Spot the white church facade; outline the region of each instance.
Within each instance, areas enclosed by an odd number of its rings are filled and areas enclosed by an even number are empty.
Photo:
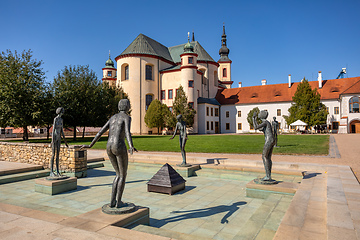
[[[183,87],[189,102],[197,112],[192,132],[203,134],[226,133],[244,133],[253,132],[247,121],[247,113],[255,107],[269,112],[268,120],[272,121],[274,116],[280,124],[280,131],[289,131],[289,126],[285,123],[284,115],[289,115],[288,110],[292,103],[292,98],[299,83],[291,83],[291,76],[288,77],[288,83],[268,85],[263,79],[260,86],[242,87],[240,82],[238,88],[232,88],[231,69],[232,61],[228,58],[229,50],[226,43],[225,27],[223,28],[222,43],[219,51],[220,59],[216,62],[193,36],[187,43],[171,47],[167,47],[156,41],[142,34],[138,35],[134,41],[119,55],[115,59],[118,68],[114,68],[114,63],[109,57],[103,69],[103,80],[113,86],[120,87],[128,94],[132,108],[132,120],[131,133],[140,134],[156,133],[157,129],[151,129],[146,126],[144,119],[146,111],[152,100],[157,99],[164,103],[171,109],[179,86]],[[318,81],[309,81],[312,88],[317,88],[321,96],[321,102],[325,104],[328,109],[327,127],[334,133],[360,133],[360,116],[359,109],[360,87],[360,77],[323,80],[319,71]]]

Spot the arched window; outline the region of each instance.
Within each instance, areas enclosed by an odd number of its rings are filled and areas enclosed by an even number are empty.
[[[146,65],[146,78],[144,79],[149,80],[153,80],[153,66],[151,65]]]
[[[218,86],[218,72],[216,71],[214,71],[214,86]]]
[[[225,68],[223,68],[223,77],[226,78],[227,76],[227,69]]]
[[[349,112],[352,113],[359,113],[359,97],[352,97],[351,99],[350,97],[349,104]]]
[[[129,78],[129,65],[125,63],[121,66],[121,80],[128,80]]]
[[[146,97],[146,110],[148,110],[148,108],[151,103],[153,99],[153,95],[151,94],[147,94]]]

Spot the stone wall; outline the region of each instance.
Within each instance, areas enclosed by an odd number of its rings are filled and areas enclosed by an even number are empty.
[[[52,149],[50,144],[22,143],[4,142],[0,142],[0,160],[12,162],[17,162],[41,165],[46,169],[50,169],[50,161],[52,154]],[[66,146],[61,146],[59,159],[60,171],[68,174],[65,175],[80,177],[86,177],[87,173],[87,150],[79,150],[80,146],[75,145],[71,145],[68,149]],[[55,161],[54,163],[54,169],[55,167]]]

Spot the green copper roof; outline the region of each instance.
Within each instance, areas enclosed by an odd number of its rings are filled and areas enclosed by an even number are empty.
[[[190,42],[190,43],[193,47],[193,51],[198,54],[197,60],[200,61],[210,61],[215,62],[212,58],[205,50],[200,44],[198,41]],[[181,58],[180,55],[184,52],[184,48],[185,44],[181,44],[173,47],[169,47],[169,50],[172,58],[174,62],[181,62]]]
[[[168,48],[156,41],[140,33],[136,38],[119,56],[129,54],[147,54],[156,56],[161,57],[172,62],[177,63],[181,62],[181,58],[180,55],[184,53],[184,47],[186,43],[172,47]],[[198,61],[208,61],[215,62],[209,54],[205,50],[197,41],[189,42],[193,48],[193,51],[198,54]]]
[[[119,55],[134,54],[147,54],[156,56],[161,57],[167,60],[172,61],[173,61],[169,52],[168,48],[156,41],[142,34],[139,34],[135,40]]]

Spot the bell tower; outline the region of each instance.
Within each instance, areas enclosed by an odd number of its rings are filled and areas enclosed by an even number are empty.
[[[231,81],[231,65],[232,61],[230,60],[228,56],[230,51],[227,46],[227,40],[225,32],[225,25],[223,25],[223,33],[221,39],[222,45],[219,51],[220,58],[218,61],[219,65],[218,72],[218,77],[221,84],[227,88],[231,88],[233,81]]]
[[[109,50],[109,59],[106,61],[105,66],[106,67],[102,68],[103,72],[103,77],[102,79],[103,83],[106,82],[111,86],[115,87],[116,85],[116,74],[117,70],[114,66],[114,62],[111,59],[110,52]]]

